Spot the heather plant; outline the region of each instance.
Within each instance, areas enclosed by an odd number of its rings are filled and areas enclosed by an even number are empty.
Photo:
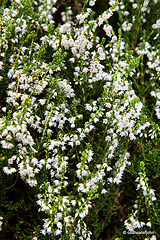
[[[159,0],[103,1],[103,4],[96,0],[84,1],[71,1],[41,0],[37,1],[29,0],[3,1],[0,11],[1,31],[0,76],[1,94],[0,138],[1,174],[0,182],[1,188],[0,229],[3,239],[77,239],[129,239],[156,239],[160,235],[159,184],[159,148],[160,90],[159,86],[160,74],[160,42],[159,38],[160,24]],[[98,17],[96,10],[99,5]]]

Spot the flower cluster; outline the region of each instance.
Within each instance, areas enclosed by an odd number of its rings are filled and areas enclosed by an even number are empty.
[[[3,218],[4,217],[0,217],[0,232],[2,229],[3,220],[2,222]]]
[[[61,13],[62,24],[57,24],[56,17],[58,10],[59,1],[54,0],[34,1],[13,0],[10,7],[3,7],[0,14],[1,24],[0,80],[3,84],[7,78],[6,97],[4,106],[1,110],[0,121],[0,141],[2,165],[2,174],[6,174],[8,178],[17,174],[17,178],[37,191],[36,203],[42,216],[43,226],[36,226],[31,234],[33,240],[39,239],[40,237],[59,239],[97,239],[98,234],[94,227],[95,216],[99,216],[112,201],[115,194],[123,185],[123,177],[134,176],[137,187],[135,191],[137,198],[135,206],[146,200],[146,204],[143,208],[151,207],[155,216],[153,201],[156,201],[155,192],[150,185],[143,161],[136,161],[133,156],[138,157],[133,148],[146,138],[153,136],[155,123],[152,119],[153,113],[149,116],[145,94],[149,90],[149,94],[156,98],[155,112],[158,119],[160,119],[160,93],[157,81],[160,72],[159,61],[159,52],[156,46],[159,34],[159,18],[152,25],[151,37],[146,31],[141,31],[144,26],[148,26],[146,20],[151,10],[157,8],[157,1],[150,2],[146,0],[117,1],[113,0],[109,1],[109,8],[96,17],[93,8],[97,5],[95,0],[85,1],[81,11],[74,17],[74,8],[67,6],[66,11]],[[139,220],[141,213],[139,207],[128,219],[124,220],[124,226],[130,231],[139,228],[151,228],[153,218],[145,223]],[[116,12],[122,27],[117,31],[116,27],[109,25]],[[81,6],[75,0],[78,11]],[[103,35],[99,34],[103,30]],[[0,231],[2,222],[0,221]]]
[[[160,106],[159,108],[160,104],[160,89],[155,90],[157,91],[153,91],[151,92],[151,96],[155,97],[156,99],[155,111],[156,113],[157,118],[160,119]]]

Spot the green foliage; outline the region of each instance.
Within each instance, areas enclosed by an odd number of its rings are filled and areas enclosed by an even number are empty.
[[[160,22],[159,0],[148,1],[142,0],[102,1],[98,0],[82,1],[58,1],[50,0],[40,1],[18,0],[8,1],[0,1],[0,144],[0,229],[1,239],[40,240],[61,239],[65,240],[74,239],[98,240],[103,239],[158,239],[160,222],[160,182],[159,178],[160,164],[160,128],[159,124],[160,114],[160,90],[159,86],[160,74],[159,60],[160,52],[160,40],[159,36]]]

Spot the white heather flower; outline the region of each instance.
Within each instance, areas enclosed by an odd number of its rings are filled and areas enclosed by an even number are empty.
[[[52,189],[50,185],[48,188],[48,192],[51,193],[52,193]]]
[[[117,185],[122,182],[120,179],[116,178],[112,181],[117,184]]]
[[[111,137],[110,136],[106,136],[105,140],[107,141],[111,141]]]
[[[94,123],[98,122],[99,120],[96,116],[94,119]]]
[[[137,4],[135,3],[131,5],[133,6],[132,7],[135,9],[137,8]]]
[[[128,10],[127,12],[126,10],[123,14],[125,15],[123,16],[128,16],[129,14]]]
[[[145,224],[146,223],[142,222],[140,223],[141,227],[145,226]]]
[[[6,129],[2,132],[2,136],[6,136],[8,134],[8,130]]]
[[[13,173],[14,173],[18,171],[14,168],[10,168],[10,169],[7,167],[3,167],[3,171],[8,175],[12,174]]]
[[[113,169],[109,166],[108,165],[107,170],[108,172],[112,170]]]
[[[111,177],[107,179],[108,181],[108,182],[112,183],[113,181],[112,177]]]
[[[149,239],[152,240],[156,240],[156,238],[157,240],[156,235],[151,235],[153,236]]]
[[[57,226],[61,231],[62,227],[62,224],[63,223],[59,222],[58,221]]]
[[[85,128],[84,131],[85,133],[89,133],[90,132],[89,128]]]
[[[82,133],[81,132],[80,137],[82,141],[83,139],[85,136],[85,135],[86,134]]]
[[[107,36],[110,37],[112,36],[112,26],[110,25],[106,26],[105,24],[103,28]]]
[[[108,120],[107,119],[103,119],[103,123],[106,124],[108,123]]]
[[[48,227],[47,229],[47,233],[50,233],[48,234],[52,233],[52,231],[51,227]]]
[[[147,222],[146,225],[147,227],[151,227],[151,222]]]
[[[128,23],[125,21],[122,25],[122,29],[125,31],[130,31],[132,27],[133,24],[132,23]]]
[[[39,99],[40,104],[43,105],[44,105],[46,100],[44,99]]]
[[[89,2],[89,6],[91,6],[91,7],[95,5],[96,0],[92,0]]]
[[[111,6],[116,3],[116,0],[109,0],[109,5]]]
[[[16,27],[15,30],[16,33],[21,31],[21,28],[20,27]]]
[[[107,192],[104,188],[101,192],[101,194],[106,194]]]
[[[135,140],[136,138],[134,134],[132,133],[129,134],[130,140]]]
[[[153,196],[152,199],[152,201],[156,201],[157,199],[157,198]]]
[[[112,15],[112,12],[108,12],[107,14],[105,13],[102,14],[102,18],[105,20],[109,19]]]
[[[109,103],[105,103],[105,105],[107,108],[111,108],[111,104]]]
[[[85,109],[89,111],[92,111],[92,106],[91,105],[87,103],[86,105],[85,103]]]
[[[76,205],[76,201],[75,200],[71,200],[71,203],[74,207]]]
[[[160,19],[158,19],[155,24],[152,25],[152,28],[157,29],[159,29],[160,27]]]
[[[0,69],[1,71],[2,67],[4,64],[1,60],[0,62]]]
[[[3,222],[3,220],[2,222],[3,218],[4,217],[0,216],[0,232],[2,230],[2,226]]]

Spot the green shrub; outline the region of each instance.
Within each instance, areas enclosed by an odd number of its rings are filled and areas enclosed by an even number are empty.
[[[88,1],[24,0],[3,1],[0,12],[1,29],[0,94],[1,98],[0,135],[0,163],[1,171],[0,176],[1,194],[0,221],[1,239],[64,239],[129,239],[156,239],[160,234],[159,230],[160,222],[159,197],[160,193],[159,168],[159,148],[160,90],[159,86],[160,74],[160,40],[159,36],[160,26],[159,0],[99,1],[92,0]]]

